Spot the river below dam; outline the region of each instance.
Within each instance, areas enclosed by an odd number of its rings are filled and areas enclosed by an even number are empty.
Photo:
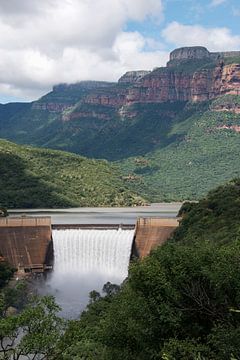
[[[120,285],[127,276],[134,234],[134,230],[124,230],[120,229],[116,230],[74,229],[68,229],[66,230],[53,230],[52,236],[53,238],[54,262],[53,272],[48,277],[46,281],[41,281],[37,286],[40,294],[48,294],[53,295],[62,309],[61,316],[68,318],[77,318],[85,308],[89,301],[89,293],[93,290],[97,290],[100,294],[105,283],[110,282],[114,284]]]

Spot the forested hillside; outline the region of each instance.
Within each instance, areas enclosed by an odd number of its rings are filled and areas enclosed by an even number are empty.
[[[165,146],[147,153],[143,156],[135,156],[121,162],[121,165],[126,174],[132,174],[134,180],[128,182],[133,189],[138,189],[143,196],[146,196],[153,201],[173,201],[190,199],[195,200],[206,194],[211,189],[215,186],[223,184],[232,178],[240,176],[240,165],[239,161],[240,151],[240,112],[237,112],[240,96],[223,96],[211,102],[198,104],[197,110],[181,121],[175,122],[165,139]],[[190,104],[185,108],[193,108]],[[195,110],[197,105],[194,105]]]
[[[240,180],[236,181],[215,190],[197,204],[185,204],[180,213],[183,218],[179,228],[170,240],[142,261],[136,261],[131,265],[128,279],[117,293],[115,287],[108,286],[107,296],[99,299],[96,293],[92,292],[90,305],[80,320],[71,322],[59,346],[62,352],[61,359],[114,359],[143,360],[150,359],[177,360],[216,359],[223,360],[238,359],[240,355],[240,316],[239,312],[240,282],[240,219],[238,215],[240,210]]]
[[[59,151],[47,150],[21,146],[8,142],[4,140],[0,140],[0,202],[1,206],[9,208],[71,207],[80,206],[123,206],[140,204],[144,201],[133,192],[128,190],[120,172],[116,166],[110,164],[106,161],[92,160],[76,155]]]

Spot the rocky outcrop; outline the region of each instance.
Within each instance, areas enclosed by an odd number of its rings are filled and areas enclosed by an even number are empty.
[[[151,72],[149,71],[142,70],[138,71],[130,71],[125,73],[118,81],[119,84],[127,84],[131,85],[138,82],[140,80],[145,76]]]
[[[240,51],[217,52],[209,52],[205,47],[199,46],[195,46],[193,47],[184,47],[176,49],[170,53],[170,61],[168,62],[168,66],[176,65],[177,63],[188,60],[203,60],[201,59],[209,60],[213,60],[211,61],[217,60],[231,58],[240,56]]]
[[[94,117],[101,119],[106,119],[104,112],[106,106],[115,109],[122,118],[128,115],[127,106],[136,103],[160,103],[168,101],[201,101],[210,100],[224,94],[240,95],[240,51],[211,53],[204,47],[199,46],[197,47],[186,47],[174,50],[170,55],[170,60],[166,67],[157,68],[152,71],[131,71],[126,73],[119,79],[118,83],[111,83],[100,81],[84,81],[74,84],[61,84],[54,87],[51,96],[52,101],[45,101],[47,96],[41,99],[41,101],[33,103],[32,109],[39,110],[47,110],[50,112],[64,112],[63,116],[63,120],[69,120],[77,117],[88,117],[90,113]],[[98,107],[97,111],[93,111],[91,107]],[[236,113],[239,108],[235,108]]]
[[[179,61],[193,59],[201,59],[210,58],[211,54],[205,47],[200,46],[197,46],[193,47],[184,47],[176,49],[170,53],[170,61],[174,61],[177,60]]]
[[[204,68],[191,73],[169,68],[161,68],[154,71],[145,77],[129,90],[125,101],[129,104],[137,102],[154,102],[177,101],[203,101],[213,99],[221,95],[229,94],[236,95],[240,95],[240,64],[235,64],[225,65],[221,62],[212,68]]]
[[[126,96],[128,92],[128,88],[126,87],[118,87],[116,83],[115,86],[110,89],[105,90],[107,89],[102,88],[92,92],[82,100],[82,103],[86,104],[97,105],[115,107],[120,107],[124,105],[126,100]]]
[[[138,84],[133,87],[129,89],[128,94],[125,101],[129,104],[139,102],[156,102],[175,101],[179,100],[186,101],[190,98],[191,94],[191,76],[186,75],[181,73],[177,74],[173,71],[170,71],[166,68],[161,68],[154,71],[148,75],[143,78]]]

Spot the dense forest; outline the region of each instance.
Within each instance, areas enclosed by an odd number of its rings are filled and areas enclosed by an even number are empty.
[[[116,359],[137,360],[160,359],[164,360],[185,359],[235,360],[240,358],[240,216],[240,180],[236,179],[230,183],[214,190],[197,203],[185,203],[180,211],[182,219],[179,227],[165,245],[159,247],[143,260],[135,260],[131,262],[128,279],[119,287],[107,283],[104,288],[105,297],[93,290],[90,294],[90,302],[86,310],[79,319],[65,323],[57,315],[58,307],[52,298],[35,299],[31,306],[27,306],[17,315],[6,316],[6,312],[2,311],[0,322],[0,341],[8,336],[12,340],[20,327],[24,329],[24,336],[14,350],[5,349],[5,359],[10,359],[9,354],[34,354],[41,353],[44,359],[75,360],[91,359],[106,360]],[[2,289],[2,301],[7,298]]]
[[[97,206],[126,206],[139,205],[145,203],[143,199],[134,192],[129,189],[120,172],[117,166],[109,163],[105,160],[91,160],[78,155],[71,154],[66,152],[35,148],[17,145],[4,140],[0,140],[0,207],[15,208],[36,208],[47,207],[51,208],[62,207]]]

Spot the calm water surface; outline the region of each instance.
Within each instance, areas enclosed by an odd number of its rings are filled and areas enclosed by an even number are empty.
[[[27,210],[23,209],[10,211],[10,216],[16,216],[25,214],[35,216],[51,216],[52,220],[52,224],[135,224],[138,217],[176,217],[177,214],[181,206],[181,203],[160,203],[158,204],[153,204],[149,206],[129,207],[120,208],[114,207],[110,208],[106,207],[90,208],[56,209],[35,209]]]

